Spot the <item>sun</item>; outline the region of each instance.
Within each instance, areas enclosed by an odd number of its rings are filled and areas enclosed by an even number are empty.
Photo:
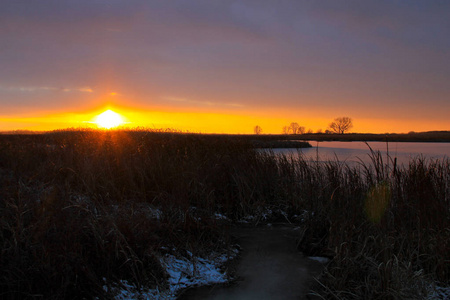
[[[111,110],[107,110],[99,115],[95,118],[95,123],[96,123],[98,127],[108,129],[114,128],[119,126],[125,123],[121,115]]]

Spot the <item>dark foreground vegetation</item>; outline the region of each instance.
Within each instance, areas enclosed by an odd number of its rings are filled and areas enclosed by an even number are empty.
[[[276,156],[269,151],[256,151],[247,139],[230,136],[209,136],[138,131],[105,131],[81,130],[32,135],[0,135],[0,295],[2,299],[43,298],[111,298],[103,287],[124,279],[142,286],[165,288],[167,277],[158,258],[169,250],[183,256],[187,250],[199,256],[228,246],[224,226],[215,219],[217,212],[235,222],[252,215],[254,224],[270,221],[296,222],[304,228],[299,235],[299,249],[309,255],[328,256],[331,260],[311,292],[326,298],[358,299],[413,298],[426,297],[433,285],[450,286],[450,161],[429,161],[419,157],[400,170],[391,162],[383,161],[378,153],[372,152],[373,165],[354,168],[337,161],[318,164],[292,156]]]

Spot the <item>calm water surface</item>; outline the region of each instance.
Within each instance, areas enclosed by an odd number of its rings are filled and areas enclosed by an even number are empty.
[[[389,142],[388,144],[384,142],[370,142],[368,143],[373,150],[380,151],[383,156],[383,159],[386,163],[388,155],[392,158],[397,158],[397,163],[407,165],[412,158],[423,157],[429,159],[437,159],[450,158],[450,143],[418,143],[396,142]],[[371,162],[370,157],[370,148],[363,142],[319,142],[311,141],[312,148],[305,148],[300,150],[307,160],[320,161],[335,160],[337,156],[340,161],[344,161],[352,165],[361,162],[368,164]],[[274,153],[294,155],[298,155],[297,150],[289,149],[274,149]]]

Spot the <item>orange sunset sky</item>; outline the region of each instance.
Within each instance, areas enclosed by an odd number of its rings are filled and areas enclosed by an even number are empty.
[[[261,0],[239,1],[121,1],[117,0],[41,1],[7,1],[0,2],[0,131],[21,130],[49,130],[61,128],[95,126],[95,117],[107,109],[120,113],[128,127],[169,128],[192,132],[215,133],[252,133],[255,125],[261,126],[264,133],[281,133],[283,127],[294,121],[313,131],[324,130],[335,117],[350,116],[354,123],[353,132],[396,132],[450,130],[450,1],[305,1],[301,0],[271,1]]]

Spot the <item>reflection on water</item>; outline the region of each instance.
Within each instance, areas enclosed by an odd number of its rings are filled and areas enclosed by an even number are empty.
[[[344,162],[344,161],[350,165],[355,165],[361,162],[367,165],[371,163],[369,147],[363,142],[319,142],[311,141],[312,148],[307,148],[299,149],[307,160],[318,161],[338,160]],[[383,142],[370,142],[368,143],[373,150],[381,152],[384,162],[387,162],[388,154],[392,159],[397,158],[397,163],[407,165],[412,158],[420,157],[437,159],[450,158],[450,143],[421,143],[391,142],[387,143]],[[297,150],[287,149],[274,149],[274,153],[294,155],[298,155]]]

